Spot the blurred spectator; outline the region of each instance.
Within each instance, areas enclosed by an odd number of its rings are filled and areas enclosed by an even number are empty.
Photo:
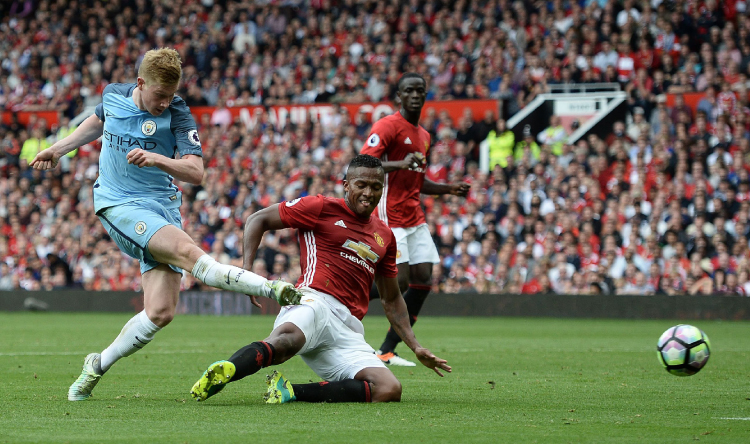
[[[489,132],[485,141],[489,147],[489,155],[490,161],[489,166],[490,170],[494,169],[495,165],[499,165],[502,169],[508,167],[508,160],[514,156],[513,152],[515,144],[515,137],[514,133],[506,128],[506,121],[502,118],[497,120],[495,129]]]
[[[634,293],[747,295],[750,290],[750,109],[747,98],[750,40],[748,12],[740,2],[652,2],[643,0],[570,2],[334,2],[159,2],[129,1],[119,2],[13,2],[8,17],[0,18],[0,106],[10,114],[0,133],[0,288],[139,289],[140,276],[131,259],[121,256],[92,214],[91,190],[98,171],[98,144],[84,146],[60,168],[47,174],[27,169],[27,162],[56,137],[72,129],[68,121],[99,101],[108,82],[134,82],[137,62],[151,47],[175,46],[184,61],[184,79],[179,93],[191,106],[218,106],[214,112],[198,116],[207,172],[202,186],[175,183],[184,193],[182,212],[186,232],[215,256],[239,262],[243,220],[250,213],[273,203],[310,194],[342,195],[343,169],[377,118],[364,109],[352,116],[336,106],[330,115],[291,121],[265,107],[242,119],[233,119],[231,106],[347,103],[392,101],[395,84],[402,72],[415,71],[426,76],[429,99],[488,97],[499,100],[499,116],[507,120],[552,84],[619,82],[628,95],[629,117],[613,123],[611,135],[591,135],[571,146],[558,115],[538,136],[525,126],[518,141],[492,113],[485,117],[464,115],[455,122],[439,111],[423,117],[424,126],[433,135],[427,172],[433,180],[472,182],[472,190],[465,203],[450,197],[424,197],[427,220],[443,259],[434,275],[435,291],[546,292],[593,294]],[[288,231],[266,235],[255,267],[266,275],[297,277],[299,252]],[[20,124],[18,111],[57,110],[57,128],[34,116]],[[476,143],[490,143],[491,173],[478,172]],[[687,105],[681,93],[706,91],[696,111]],[[184,288],[197,285],[186,275]],[[666,93],[677,94],[669,107]]]
[[[537,136],[539,143],[543,145],[549,145],[553,154],[558,155],[562,154],[563,146],[567,141],[567,132],[561,124],[560,116],[554,115],[550,119],[550,125]]]

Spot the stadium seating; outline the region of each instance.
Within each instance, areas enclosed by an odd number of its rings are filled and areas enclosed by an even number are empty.
[[[0,290],[76,287],[97,290],[140,289],[138,263],[120,253],[93,214],[92,185],[97,175],[98,144],[82,147],[53,172],[41,173],[26,166],[35,153],[72,129],[68,122],[98,101],[107,83],[133,81],[141,54],[153,47],[169,46],[178,49],[184,62],[184,81],[179,93],[191,107],[212,106],[216,111],[198,117],[207,173],[202,187],[178,183],[184,193],[182,212],[186,231],[217,259],[241,265],[242,222],[250,213],[271,204],[309,194],[342,195],[343,168],[367,138],[371,122],[343,110],[325,120],[279,126],[262,111],[249,122],[228,117],[224,107],[390,101],[401,72],[416,71],[427,79],[430,100],[499,99],[498,115],[453,118],[437,112],[421,121],[433,137],[428,176],[437,181],[467,180],[473,185],[469,198],[425,196],[428,224],[441,253],[442,263],[434,268],[434,290],[444,292],[608,294],[749,294],[750,288],[750,108],[747,91],[750,68],[750,22],[745,1],[576,1],[398,2],[347,0],[262,2],[208,0],[163,2],[154,7],[144,0],[97,2],[81,0],[64,2],[15,1],[0,7],[0,106],[5,110],[0,130]],[[479,144],[495,135],[497,117],[508,119],[551,84],[617,82],[627,92],[630,115],[605,138],[591,136],[571,147],[552,138],[554,131],[531,135],[540,146],[539,152],[510,145],[513,155],[487,173],[478,170]],[[266,235],[252,271],[293,281],[299,276],[299,253],[291,231]],[[17,113],[56,110],[55,124],[34,117],[22,123]],[[682,101],[682,94],[705,93],[694,109]],[[193,288],[198,284],[187,274],[182,287]]]

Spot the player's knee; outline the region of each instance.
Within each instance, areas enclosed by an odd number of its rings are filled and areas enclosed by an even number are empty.
[[[410,284],[419,285],[432,285],[432,269],[431,264],[419,264],[421,265],[414,268],[416,269],[411,271],[410,278]],[[420,266],[425,265],[427,266]]]
[[[267,338],[266,341],[272,344],[274,348],[273,364],[277,365],[287,361],[296,355],[305,343],[305,338],[301,331],[296,332],[279,332],[271,337]]]
[[[393,380],[378,382],[380,383],[371,383],[372,397],[372,402],[400,402],[402,393],[402,388],[401,384],[397,379],[393,378]]]
[[[192,242],[178,242],[175,248],[175,254],[179,259],[184,261],[188,261],[192,260],[195,256],[200,257],[202,254],[202,250],[199,252],[195,250],[200,248]]]
[[[157,307],[146,311],[149,318],[153,323],[159,327],[164,327],[170,323],[173,319],[175,314],[173,309],[169,307]]]

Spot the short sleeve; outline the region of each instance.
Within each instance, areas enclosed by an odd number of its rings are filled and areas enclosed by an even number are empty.
[[[135,84],[110,83],[102,90],[102,102],[97,105],[94,112],[101,121],[104,122],[107,116],[116,116],[110,111],[105,108],[106,98],[108,94],[115,94],[124,97],[131,97],[136,86]]]
[[[397,278],[398,270],[396,263],[397,249],[397,243],[395,237],[389,228],[390,240],[386,248],[386,252],[382,260],[377,263],[377,274],[387,278]]]
[[[280,203],[278,208],[281,220],[287,228],[295,228],[308,231],[315,228],[324,204],[324,199],[322,195],[317,196],[309,196]]]
[[[98,104],[95,108],[95,113],[99,120],[103,122],[105,121],[105,115],[103,106],[103,102]]]
[[[374,157],[381,158],[385,152],[393,137],[393,130],[392,125],[387,124],[385,119],[379,119],[373,126],[369,136],[365,142],[360,152],[362,154],[370,155]]]
[[[106,94],[111,93],[114,87],[113,84],[108,84],[104,89],[102,93],[102,102],[98,104],[95,108],[95,113],[97,117],[98,117],[100,121],[104,122],[106,117],[104,107],[104,98]]]
[[[188,106],[182,98],[176,96],[170,105],[171,115],[171,130],[175,138],[177,150],[182,157],[190,154],[201,156],[203,155],[199,136],[196,124]]]

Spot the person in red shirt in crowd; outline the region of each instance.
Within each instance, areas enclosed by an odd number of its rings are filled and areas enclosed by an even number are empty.
[[[269,388],[265,397],[266,403],[307,402],[398,402],[401,398],[401,384],[364,340],[364,330],[361,320],[368,311],[370,287],[376,282],[386,315],[393,327],[415,353],[420,362],[443,377],[441,370],[452,371],[446,361],[437,357],[417,342],[410,325],[408,313],[398,287],[396,260],[396,239],[386,224],[372,214],[378,205],[385,188],[385,172],[379,159],[367,155],[357,155],[349,164],[344,182],[345,197],[337,199],[321,196],[309,196],[273,205],[249,216],[245,225],[243,268],[250,269],[265,231],[296,227],[300,239],[301,273],[297,286],[303,294],[301,304],[294,309],[283,308],[275,321],[274,329],[265,340],[252,343],[240,349],[230,359],[213,363],[191,389],[191,394],[197,401],[203,401],[222,390],[227,383],[237,381],[271,365],[278,365],[299,354],[305,363],[326,382],[293,385],[277,370],[268,378]]]
[[[636,62],[631,50],[627,42],[621,42],[618,46],[618,60],[616,66],[617,78],[620,83],[624,84],[634,79],[636,67]]]
[[[461,181],[442,185],[425,178],[427,152],[430,147],[430,134],[418,124],[426,98],[427,84],[423,77],[415,73],[406,73],[400,79],[397,86],[397,97],[401,105],[399,112],[383,118],[375,123],[361,151],[362,154],[368,154],[381,159],[386,173],[384,195],[377,209],[377,216],[393,230],[397,243],[398,281],[409,313],[411,326],[415,322],[425,300],[431,289],[433,264],[441,262],[438,253],[429,231],[424,214],[420,206],[420,193],[431,195],[449,194],[464,197],[468,194],[470,185]],[[394,351],[401,339],[395,330],[390,328],[377,354],[382,361],[392,365],[411,366],[416,364],[399,357]]]
[[[656,56],[655,51],[651,46],[649,40],[645,38],[641,38],[638,44],[639,48],[635,55],[635,66],[637,70],[643,68],[648,70],[652,70],[658,67],[660,63],[659,58]]]
[[[717,96],[716,101],[719,107],[720,113],[724,114],[731,115],[735,112],[737,105],[737,98],[735,94],[731,89],[730,82],[724,81],[721,85],[721,92]]]
[[[448,168],[443,164],[439,162],[439,153],[433,150],[430,155],[430,164],[426,172],[427,178],[432,181],[438,183],[448,183]]]

